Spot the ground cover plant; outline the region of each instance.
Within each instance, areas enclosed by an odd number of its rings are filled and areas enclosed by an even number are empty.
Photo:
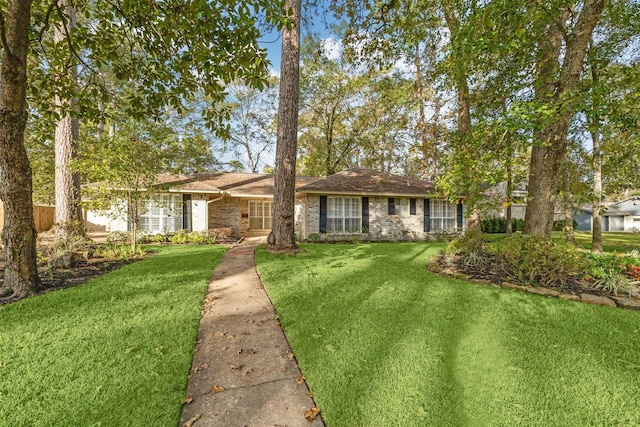
[[[199,245],[195,246],[164,246],[155,248],[157,255],[122,268],[83,285],[27,299],[0,307],[0,424],[9,426],[110,425],[177,425],[179,421],[205,292],[209,278],[226,249],[219,246]]]
[[[636,361],[640,342],[640,317],[634,312],[545,297],[438,276],[424,268],[429,260],[445,248],[443,243],[402,243],[394,244],[330,245],[302,244],[303,254],[294,257],[269,254],[264,249],[257,253],[258,270],[328,426],[387,425],[635,425],[640,418],[637,396],[640,392],[640,367]]]

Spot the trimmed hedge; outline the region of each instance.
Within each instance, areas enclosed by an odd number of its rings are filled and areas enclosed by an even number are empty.
[[[481,221],[481,228],[482,232],[490,234],[497,233],[506,233],[507,222],[506,218],[494,217],[486,218]],[[513,218],[512,221],[512,232],[522,231],[524,226],[524,219],[517,219]]]

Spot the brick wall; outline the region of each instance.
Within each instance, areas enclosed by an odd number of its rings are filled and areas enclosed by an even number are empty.
[[[424,233],[424,210],[423,199],[416,199],[416,215],[388,215],[388,197],[384,197],[369,197],[369,231],[368,236],[373,240],[387,239],[420,240],[430,238],[430,233]],[[299,200],[304,217],[297,230],[302,238],[307,238],[309,235],[319,233],[320,195],[307,195]]]
[[[240,199],[234,198],[226,195],[220,200],[209,203],[208,213],[209,219],[209,228],[230,227],[233,229],[234,234],[240,235],[241,229],[241,203]]]

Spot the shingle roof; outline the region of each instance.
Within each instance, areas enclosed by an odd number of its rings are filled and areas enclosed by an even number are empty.
[[[423,196],[434,192],[434,184],[417,179],[393,175],[371,169],[357,168],[353,168],[324,178],[319,179],[314,182],[304,185],[298,188],[298,192],[303,193],[322,193],[345,194],[398,195],[404,196],[408,195]]]
[[[199,173],[191,176],[174,176],[166,174],[158,175],[157,184],[168,185],[171,190],[183,192],[187,193],[191,191],[198,192],[204,192],[219,193],[226,192],[233,196],[238,196],[242,195],[251,196],[272,196],[274,193],[274,179],[272,174],[261,174],[211,171]],[[319,179],[318,177],[310,177],[298,176],[296,179],[296,188]]]

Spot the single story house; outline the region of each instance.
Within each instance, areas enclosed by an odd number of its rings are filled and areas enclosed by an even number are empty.
[[[297,176],[296,181],[296,232],[301,237],[365,233],[379,237],[408,235],[413,238],[426,238],[429,233],[450,232],[465,228],[464,207],[461,201],[452,203],[435,196],[433,184],[411,178],[393,175],[369,169],[354,168],[323,178]],[[198,231],[229,226],[237,236],[266,235],[271,230],[274,188],[273,175],[243,173],[205,172],[186,177],[172,177],[165,175],[158,178],[164,188],[148,200],[139,222],[139,230],[154,233],[170,233],[180,229]],[[101,211],[87,211],[85,217],[89,230],[114,231],[128,231],[131,226],[126,210],[113,205],[108,209]]]
[[[628,230],[632,220],[631,213],[611,207],[607,207],[605,211],[601,213],[601,227],[602,231],[631,231]],[[576,230],[583,231],[593,231],[593,211],[592,207],[581,207],[581,208],[573,210],[573,218],[577,225]]]

